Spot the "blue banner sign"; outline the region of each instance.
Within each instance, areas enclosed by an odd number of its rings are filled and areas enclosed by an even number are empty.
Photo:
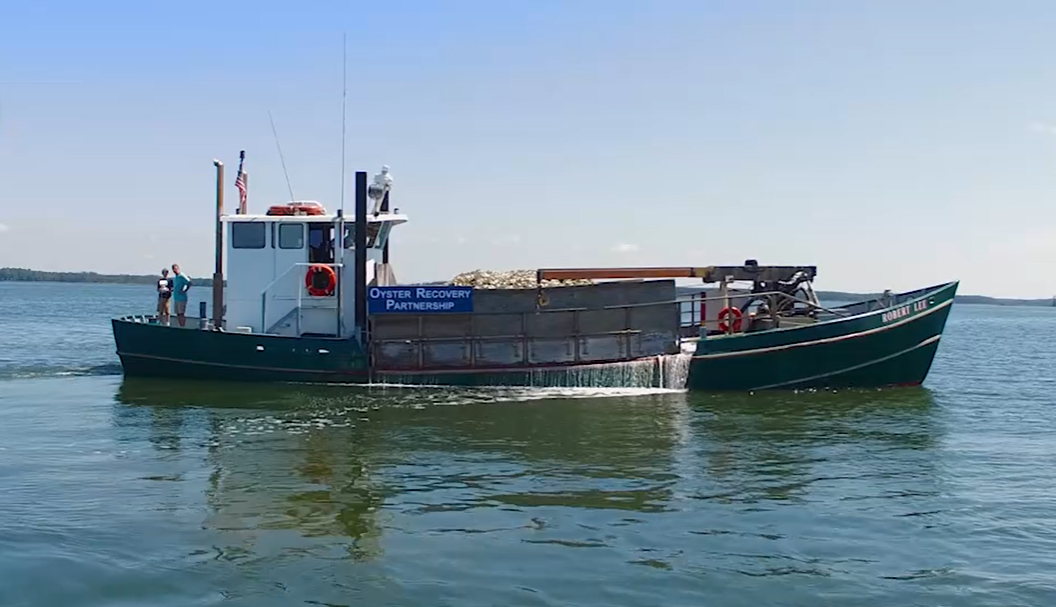
[[[459,286],[425,286],[421,287],[403,286],[369,287],[367,301],[369,314],[402,313],[416,314],[427,313],[471,313],[473,309],[473,287]]]

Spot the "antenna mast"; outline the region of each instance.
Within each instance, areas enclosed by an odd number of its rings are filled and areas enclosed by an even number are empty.
[[[343,54],[342,73],[342,111],[341,154],[341,189],[340,196],[342,215],[344,214],[345,198],[346,160],[346,110],[347,88],[347,34],[343,32],[342,45]]]
[[[270,109],[268,113],[275,141],[287,184],[291,202],[295,200],[292,188],[284,160],[273,118]]]

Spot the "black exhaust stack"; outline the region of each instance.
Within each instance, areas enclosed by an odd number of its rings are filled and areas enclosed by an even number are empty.
[[[224,165],[220,160],[214,159],[214,165],[216,169],[215,251],[215,267],[213,275],[212,295],[213,303],[213,329],[218,331],[223,330],[224,300],[223,258],[224,250],[224,243],[223,239],[224,229],[222,221],[224,201]]]
[[[354,265],[355,293],[354,320],[357,333],[361,345],[366,346],[367,304],[367,280],[366,276],[367,256],[367,171],[356,171],[355,176],[354,258]]]
[[[389,191],[385,191],[383,199],[380,208],[381,213],[389,213]],[[382,263],[387,264],[389,263],[389,246],[388,239],[387,237],[383,248],[382,257]]]

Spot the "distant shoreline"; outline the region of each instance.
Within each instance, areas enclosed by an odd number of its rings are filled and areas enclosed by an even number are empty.
[[[92,272],[54,272],[17,268],[0,268],[0,282],[50,282],[104,284],[143,284],[152,285],[159,275],[103,274]],[[957,295],[955,302],[961,304],[979,304],[1013,306],[1052,307],[1052,298],[1032,299],[998,298],[979,295]],[[879,297],[882,293],[856,293],[836,291],[825,291],[817,290],[819,299],[841,301],[856,301]],[[212,278],[193,278],[196,286],[207,287],[212,285]],[[679,295],[700,291],[702,289],[691,287],[678,287]],[[444,284],[436,281],[421,284]]]
[[[1052,307],[1052,298],[1038,299],[999,298],[977,295],[955,295],[956,304],[1043,307]],[[850,292],[815,290],[816,294],[821,301],[853,302],[881,298],[882,292],[868,293],[854,293]],[[678,287],[677,291],[680,296],[698,292],[703,289],[690,287],[691,288]]]
[[[17,268],[0,268],[0,282],[49,282],[103,284],[143,284],[152,285],[160,278],[160,274],[149,275],[103,274],[92,272],[54,272]],[[193,281],[196,286],[212,286],[212,278],[199,278],[193,277]]]

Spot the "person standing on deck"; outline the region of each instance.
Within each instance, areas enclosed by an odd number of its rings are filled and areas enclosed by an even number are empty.
[[[159,324],[169,325],[170,321],[170,299],[172,294],[173,280],[167,276],[169,272],[168,268],[164,268],[161,272],[161,278],[157,281],[158,305],[157,310]]]
[[[178,264],[172,264],[172,270],[174,274],[172,296],[175,306],[175,310],[179,326],[184,328],[186,320],[185,314],[188,299],[187,292],[191,286],[191,280],[180,271]]]

